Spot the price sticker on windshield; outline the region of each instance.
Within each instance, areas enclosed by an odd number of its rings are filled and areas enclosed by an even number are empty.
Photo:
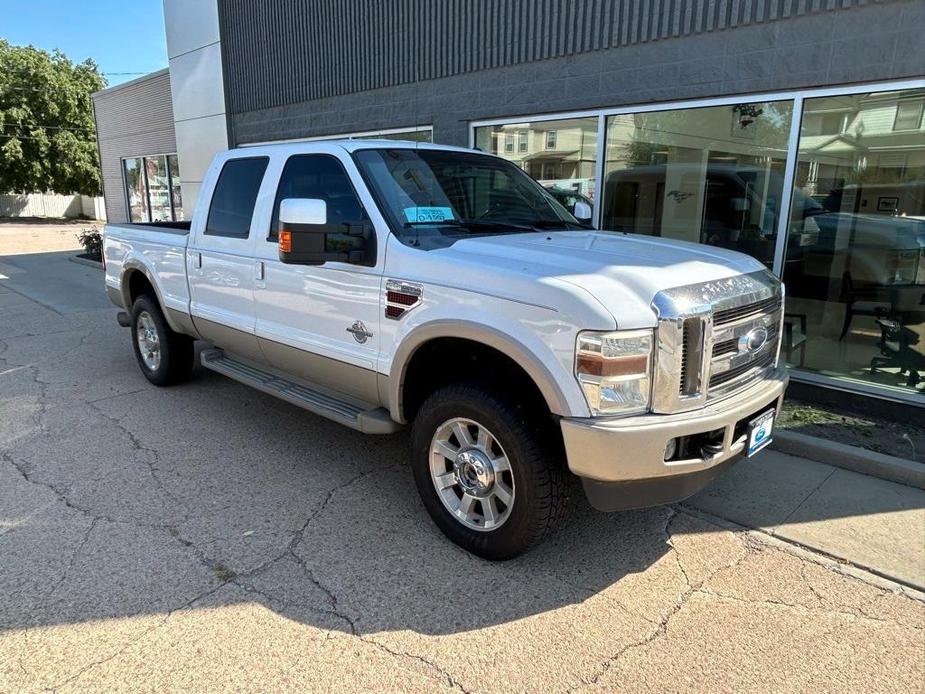
[[[455,219],[453,211],[450,207],[411,207],[404,209],[404,213],[408,222],[417,223],[438,223]]]

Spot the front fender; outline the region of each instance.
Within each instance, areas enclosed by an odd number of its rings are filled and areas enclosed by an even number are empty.
[[[555,314],[543,316],[543,321],[529,320],[538,316],[521,316],[519,320],[473,308],[464,304],[456,304],[451,311],[437,307],[410,312],[414,319],[400,325],[394,337],[395,350],[389,366],[386,399],[393,419],[404,423],[403,391],[408,366],[417,350],[432,339],[449,337],[465,339],[480,343],[504,353],[520,365],[537,386],[551,412],[556,415],[586,417],[590,415],[585,399],[571,370],[575,330],[558,321]],[[522,306],[521,314],[532,313],[527,307]]]

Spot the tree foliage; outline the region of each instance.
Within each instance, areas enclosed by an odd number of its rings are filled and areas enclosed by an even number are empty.
[[[105,87],[106,83],[96,64],[90,59],[74,64],[60,51],[47,52],[30,46],[14,46],[0,38],[0,193],[54,192],[64,194],[99,195],[101,188],[91,93]]]

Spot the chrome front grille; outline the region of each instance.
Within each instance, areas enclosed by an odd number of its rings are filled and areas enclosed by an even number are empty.
[[[725,356],[738,353],[738,338],[733,338],[720,342],[714,342],[712,354],[714,359]],[[779,330],[777,324],[768,326],[769,335],[767,339],[772,340],[776,339]],[[771,310],[776,311],[776,308]]]
[[[658,315],[658,343],[652,407],[657,412],[677,412],[695,409],[714,399],[729,395],[759,378],[776,363],[783,309],[783,289],[778,280],[764,270],[723,280],[667,290],[656,295],[653,306]]]
[[[748,317],[759,315],[775,309],[779,303],[778,297],[771,297],[764,300],[741,306],[729,308],[714,312],[714,324],[720,326],[747,318]]]
[[[771,365],[774,355],[772,354],[765,354],[765,355],[751,362],[730,368],[723,372],[712,375],[709,383],[711,392],[717,388],[732,383],[736,383],[738,379],[747,375],[752,370],[765,368]]]

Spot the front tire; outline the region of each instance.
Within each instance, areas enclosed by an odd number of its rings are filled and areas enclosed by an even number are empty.
[[[192,338],[173,331],[169,326],[156,300],[149,295],[142,295],[135,300],[132,309],[131,321],[132,341],[135,355],[142,372],[151,383],[158,386],[171,386],[189,379],[192,370],[194,359],[194,347]]]
[[[470,552],[490,560],[504,560],[518,556],[550,535],[565,515],[570,485],[559,442],[554,437],[551,421],[510,398],[500,396],[488,387],[474,382],[444,386],[434,392],[419,409],[412,430],[412,466],[415,482],[426,509],[435,523],[448,538]]]

